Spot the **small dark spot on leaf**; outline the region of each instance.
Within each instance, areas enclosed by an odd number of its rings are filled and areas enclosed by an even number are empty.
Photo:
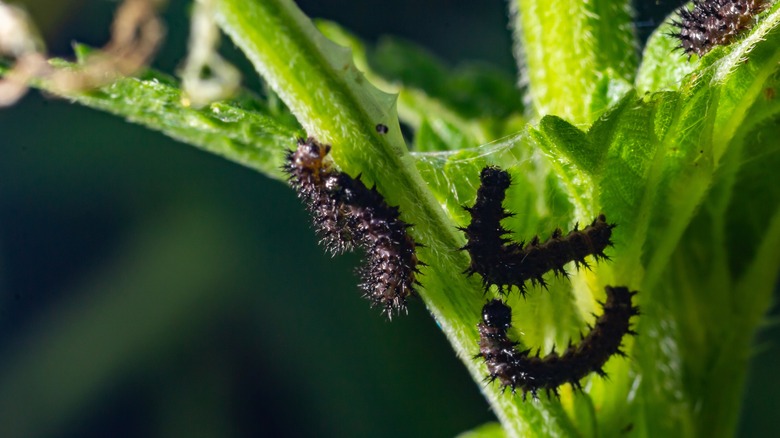
[[[383,134],[387,134],[389,130],[389,129],[386,125],[382,124],[377,124],[375,128],[378,133]]]

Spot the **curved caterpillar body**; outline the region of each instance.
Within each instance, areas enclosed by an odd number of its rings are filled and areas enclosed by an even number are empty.
[[[321,241],[333,255],[360,247],[367,253],[367,263],[358,270],[362,280],[360,286],[373,306],[380,306],[388,317],[406,310],[406,297],[415,294],[416,275],[420,274],[418,266],[424,264],[417,259],[415,250],[418,245],[407,232],[410,225],[400,219],[398,208],[387,204],[374,187],[369,189],[361,180],[334,169],[325,160],[331,146],[321,144],[312,138],[299,139],[297,151],[289,151],[283,169],[289,176],[289,181],[310,212]]]
[[[632,305],[632,298],[636,293],[625,287],[614,287],[606,286],[607,299],[603,306],[603,313],[597,320],[594,326],[578,345],[569,345],[563,354],[559,355],[554,351],[544,357],[532,356],[530,350],[520,351],[514,347],[518,344],[507,338],[507,331],[511,324],[511,308],[500,300],[491,300],[484,305],[482,312],[482,322],[478,324],[480,353],[476,357],[483,357],[488,369],[487,381],[499,380],[502,389],[509,387],[513,392],[522,391],[524,400],[529,392],[535,399],[541,390],[557,395],[557,387],[569,382],[577,389],[581,389],[580,380],[593,372],[605,377],[603,366],[612,355],[626,356],[619,348],[624,334],[637,335],[630,327],[630,317],[639,314],[639,308]]]
[[[611,231],[616,225],[607,223],[605,215],[600,215],[586,228],[579,230],[577,226],[565,236],[559,228],[555,230],[550,238],[542,243],[536,235],[529,243],[517,243],[506,237],[510,232],[501,226],[500,220],[514,215],[504,210],[502,204],[511,181],[509,173],[496,167],[485,167],[480,174],[481,183],[474,206],[464,208],[471,214],[471,221],[468,227],[460,229],[466,233],[467,243],[462,249],[468,251],[471,258],[471,264],[465,272],[470,276],[477,272],[481,276],[486,291],[491,285],[497,285],[500,293],[514,286],[518,288],[521,294],[525,294],[527,280],[546,288],[546,281],[542,278],[545,273],[552,271],[557,274],[566,275],[564,268],[566,264],[573,261],[578,269],[581,266],[588,267],[585,257],[592,255],[596,260],[609,258],[603,252],[608,246],[612,246]]]
[[[679,19],[671,23],[679,29],[670,35],[679,39],[681,44],[677,47],[689,55],[696,53],[699,57],[703,56],[716,46],[730,44],[738,34],[749,28],[754,20],[754,16],[766,9],[770,3],[765,0],[693,0],[693,8],[689,10],[685,7],[681,8],[678,13]]]

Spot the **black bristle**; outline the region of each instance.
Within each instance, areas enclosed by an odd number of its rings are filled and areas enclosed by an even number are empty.
[[[693,0],[691,10],[684,6],[677,12],[678,18],[671,22],[679,30],[668,34],[681,42],[677,48],[682,50],[691,57],[692,53],[702,57],[716,46],[729,44],[733,42],[735,37],[753,25],[755,16],[769,6],[769,2],[765,0]]]
[[[536,355],[529,355],[530,350],[517,351],[516,344],[508,338],[507,331],[511,324],[511,309],[500,300],[491,300],[484,305],[482,313],[483,322],[478,325],[480,353],[475,357],[482,358],[487,365],[489,381],[499,380],[503,392],[508,386],[514,394],[517,390],[522,391],[524,401],[529,392],[535,400],[539,391],[543,391],[548,394],[557,395],[557,388],[568,382],[576,389],[581,390],[580,380],[592,372],[607,378],[602,366],[614,355],[625,357],[626,353],[620,348],[624,336],[633,333],[629,326],[630,320],[636,313],[631,299],[635,293],[624,287],[614,287],[606,286],[607,297],[602,315],[598,318],[595,325],[578,345],[573,345],[570,341],[565,352],[560,355],[553,350],[542,358],[537,350]]]
[[[312,138],[299,139],[297,150],[288,152],[283,170],[288,174],[290,183],[304,203],[311,214],[322,243],[331,254],[337,254],[352,250],[356,247],[363,249],[367,256],[366,262],[358,271],[361,278],[360,286],[373,306],[378,306],[390,319],[395,314],[406,313],[406,298],[416,294],[415,287],[419,282],[415,276],[420,272],[417,266],[424,266],[417,258],[415,250],[418,246],[407,231],[410,225],[401,220],[398,207],[388,205],[374,186],[370,190],[362,181],[360,175],[355,178],[334,169],[325,159],[330,150],[330,146],[321,144]]]
[[[497,167],[484,167],[480,175],[481,183],[474,206],[466,208],[471,217],[470,225],[460,228],[466,235],[467,243],[462,249],[469,253],[471,262],[465,273],[469,275],[479,274],[482,278],[485,291],[495,284],[501,294],[516,287],[524,296],[527,287],[526,282],[546,288],[547,283],[542,276],[551,271],[560,276],[568,277],[564,267],[568,262],[574,262],[576,267],[590,267],[584,257],[591,256],[598,260],[606,257],[603,252],[607,247],[612,246],[611,231],[616,225],[607,223],[606,218],[602,213],[590,225],[579,231],[577,226],[565,236],[561,229],[554,230],[550,238],[543,242],[535,235],[527,244],[504,238],[510,232],[501,225],[501,220],[513,215],[502,208],[506,191],[512,183],[509,173]]]

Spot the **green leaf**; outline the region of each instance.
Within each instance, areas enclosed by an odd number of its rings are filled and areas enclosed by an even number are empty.
[[[547,117],[529,134],[546,153],[568,196],[579,209],[598,208],[619,224],[614,234],[613,264],[598,268],[599,280],[638,288],[643,313],[638,329],[641,335],[634,340],[637,373],[643,377],[641,383],[631,381],[628,364],[616,363],[611,371],[611,390],[601,391],[598,386],[589,392],[598,412],[597,431],[618,431],[625,427],[626,411],[634,412],[635,421],[649,436],[680,435],[729,436],[734,429],[751,337],[768,306],[780,259],[778,236],[779,196],[770,175],[776,173],[778,148],[772,140],[780,111],[771,91],[776,88],[779,44],[776,6],[748,37],[731,47],[709,54],[681,83],[680,92],[651,93],[641,97],[630,95],[595,122],[586,134],[557,117]],[[627,403],[626,389],[638,384],[635,403]],[[695,411],[688,408],[692,402],[700,407]],[[710,382],[725,382],[715,388]],[[593,191],[593,202],[586,196]]]
[[[476,146],[521,129],[524,123],[520,98],[510,78],[501,71],[482,64],[470,64],[451,71],[440,61],[424,50],[410,43],[385,38],[376,50],[370,52],[359,39],[334,23],[325,21],[318,21],[318,28],[330,39],[353,50],[356,66],[365,73],[368,79],[382,89],[399,93],[398,112],[400,120],[419,132],[424,129],[435,131],[436,135],[414,143],[417,151],[442,150],[451,150]],[[446,138],[456,138],[456,142],[449,142]]]
[[[685,84],[690,85],[691,81],[698,80],[693,71],[703,71],[706,67],[719,68],[721,72],[712,80],[719,82],[741,62],[745,60],[745,55],[751,52],[762,39],[776,28],[778,4],[775,4],[770,10],[765,12],[762,20],[735,43],[725,47],[717,47],[701,58],[686,55],[678,48],[680,40],[670,35],[676,30],[672,22],[676,17],[676,12],[672,14],[656,29],[648,40],[643,53],[642,60],[636,78],[636,87],[640,93],[668,90],[677,90]],[[761,44],[758,49],[772,53],[771,45]],[[760,55],[751,54],[751,58],[759,60],[771,54]],[[746,72],[751,69],[741,69]]]
[[[717,62],[711,66],[712,76],[710,84],[721,93],[715,123],[714,137],[717,141],[714,153],[717,160],[724,153],[735,133],[742,124],[750,108],[764,93],[764,85],[770,77],[776,74],[780,60],[780,3],[774,5],[769,12],[752,30],[744,39],[729,47],[729,51]]]
[[[600,165],[600,159],[603,151],[597,151],[586,134],[566,121],[556,116],[545,116],[540,122],[537,132],[539,141],[543,142],[546,150],[550,155],[566,157],[576,165],[580,170],[590,173],[595,173]]]
[[[587,135],[572,125],[556,116],[546,116],[540,123],[538,128],[530,128],[530,135],[535,141],[537,147],[547,155],[549,165],[553,171],[552,175],[557,176],[580,214],[588,214],[591,210],[589,206],[593,205],[593,196],[591,192],[582,188],[592,186],[588,182],[591,178],[590,172],[594,171],[597,164],[596,157],[592,153],[592,144]]]
[[[466,149],[474,146],[473,139],[469,137],[456,127],[441,119],[431,120],[425,117],[415,133],[414,140],[414,150],[421,152]]]
[[[541,0],[512,0],[511,9],[513,13],[514,35],[519,70],[523,76],[523,82],[528,84],[527,98],[531,103],[529,114],[536,118],[552,113],[574,124],[590,123],[627,91],[626,85],[632,83],[637,63],[635,52],[635,40],[630,1],[600,0],[584,2],[577,0],[565,0],[552,2]]]
[[[644,93],[671,90],[678,90],[684,78],[690,74],[697,67],[697,63],[689,59],[678,47],[680,41],[670,35],[676,29],[670,22],[676,18],[676,13],[673,13],[654,31],[648,39],[642,55],[642,60],[637,73],[635,83],[638,93]]]
[[[765,234],[769,229],[778,209],[777,201],[780,197],[780,185],[776,184],[776,170],[780,168],[780,144],[776,140],[780,134],[780,103],[773,99],[759,98],[746,118],[752,122],[743,124],[736,136],[740,144],[741,156],[724,158],[729,163],[722,170],[722,179],[733,185],[729,202],[719,202],[717,213],[726,221],[722,226],[726,233],[724,242],[730,250],[728,254],[728,263],[730,271],[736,276],[743,276],[749,269],[749,262],[756,259]],[[766,85],[772,89],[779,84],[776,76]]]
[[[505,72],[484,63],[474,63],[464,64],[454,69],[450,69],[441,61],[423,49],[411,43],[397,39],[383,38],[369,58],[369,63],[378,74],[390,81],[407,88],[415,88],[436,99],[466,119],[495,119],[502,120],[514,114],[522,114],[523,106],[513,78]]]
[[[216,102],[201,109],[190,108],[182,104],[182,95],[176,80],[166,75],[149,70],[133,78],[125,78],[92,91],[68,93],[58,95],[77,103],[114,114],[163,133],[182,142],[194,145],[278,179],[284,178],[280,170],[285,151],[301,133],[300,127],[287,110],[248,92],[243,92],[233,100]],[[57,68],[74,68],[73,64],[62,61],[53,61]],[[43,81],[38,81],[35,85],[45,91],[56,93]]]
[[[470,431],[465,432],[457,436],[457,438],[502,438],[506,436],[505,432],[499,423],[487,423],[479,427]]]

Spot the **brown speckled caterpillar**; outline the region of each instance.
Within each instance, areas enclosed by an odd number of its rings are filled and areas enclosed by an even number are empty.
[[[478,190],[475,204],[471,207],[463,207],[471,214],[471,221],[468,227],[460,228],[466,235],[467,243],[462,249],[468,251],[471,258],[470,266],[465,272],[470,276],[476,273],[480,275],[486,291],[492,285],[497,285],[500,293],[513,286],[518,288],[521,294],[525,294],[527,281],[545,287],[544,274],[551,271],[557,274],[566,275],[564,268],[566,264],[573,261],[577,267],[582,266],[589,267],[584,257],[593,256],[596,260],[609,258],[603,252],[608,246],[612,246],[611,231],[616,225],[607,223],[605,215],[600,215],[586,228],[579,230],[577,226],[565,236],[559,228],[555,230],[550,238],[542,243],[536,235],[529,243],[517,243],[506,237],[510,232],[501,226],[500,220],[514,215],[504,210],[502,204],[511,181],[509,173],[497,167],[488,166],[482,170],[480,176],[481,184]]]
[[[415,249],[419,246],[407,232],[410,225],[400,219],[398,208],[387,204],[375,187],[368,189],[359,177],[353,178],[345,173],[336,170],[325,159],[330,150],[330,146],[321,144],[312,138],[299,139],[297,150],[289,152],[283,170],[288,174],[290,183],[311,214],[322,244],[333,254],[349,251],[356,247],[362,248],[367,256],[366,264],[358,270],[362,280],[360,286],[373,306],[380,306],[389,319],[394,313],[406,312],[406,298],[415,294],[415,285],[419,284],[416,277],[420,274],[419,266],[425,265],[417,259]]]
[[[632,298],[636,293],[625,287],[614,287],[606,286],[607,299],[603,306],[603,313],[588,334],[576,345],[569,344],[565,352],[559,355],[554,351],[544,357],[530,355],[530,350],[520,351],[516,348],[516,343],[507,338],[507,331],[511,326],[512,310],[503,301],[495,299],[486,303],[482,310],[482,322],[478,325],[480,353],[476,356],[483,358],[488,368],[487,381],[499,381],[503,389],[510,388],[512,392],[522,391],[524,400],[529,392],[535,399],[540,390],[557,395],[557,388],[566,383],[570,383],[577,389],[581,389],[580,380],[592,372],[606,377],[603,366],[612,355],[626,356],[620,349],[623,336],[627,334],[636,335],[630,326],[630,317],[639,314],[639,308],[632,304]]]

